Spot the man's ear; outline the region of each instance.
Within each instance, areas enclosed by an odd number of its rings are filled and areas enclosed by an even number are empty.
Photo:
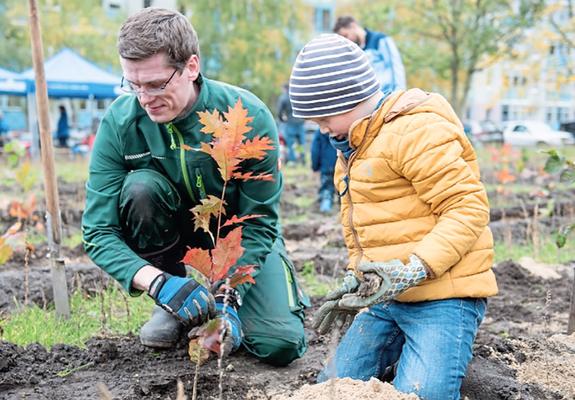
[[[200,71],[200,61],[199,56],[195,54],[191,56],[186,65],[186,68],[188,72],[188,78],[190,81],[194,81],[198,78]]]

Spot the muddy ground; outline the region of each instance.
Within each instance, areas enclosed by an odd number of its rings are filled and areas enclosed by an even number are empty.
[[[495,267],[501,294],[489,300],[488,313],[476,340],[474,355],[462,388],[462,397],[472,400],[510,399],[575,399],[575,336],[565,336],[575,261],[575,253],[572,262],[562,265],[540,265],[528,259],[505,261]],[[21,347],[0,340],[0,399],[93,399],[106,398],[99,386],[104,385],[114,399],[176,399],[177,380],[182,381],[186,394],[191,397],[195,366],[189,361],[185,340],[174,349],[162,351],[152,351],[140,345],[137,336],[92,338],[84,349],[58,344],[49,351],[38,345]],[[347,259],[336,215],[320,216],[314,203],[311,207],[298,206],[298,198],[314,196],[314,185],[287,185],[282,204],[286,242],[291,255],[300,270],[305,262],[313,261],[318,280],[328,282],[340,276]],[[318,336],[308,328],[309,349],[303,358],[294,362],[288,368],[274,368],[257,361],[241,351],[224,360],[223,399],[269,399],[274,395],[292,393],[306,383],[312,383],[331,349],[334,337]],[[77,248],[64,250],[70,289],[79,288],[93,294],[101,287],[102,275]],[[15,302],[22,302],[24,297],[23,258],[21,254],[0,270],[0,316],[13,312]],[[492,226],[497,240],[527,240],[534,223],[526,215],[526,207],[521,207],[517,215],[492,209]],[[51,291],[48,263],[40,246],[30,262],[29,300],[41,305],[51,304]],[[198,399],[218,399],[219,371],[216,360],[211,360],[201,368],[198,382]],[[66,207],[65,230],[78,230],[82,187],[67,188],[70,200]],[[566,211],[557,212],[555,218],[572,213],[574,201],[567,196]],[[541,231],[560,222],[553,219],[536,221]],[[308,326],[313,312],[321,302],[321,298],[312,298],[313,306],[308,313],[306,322]],[[9,218],[1,213],[0,218],[6,223]]]

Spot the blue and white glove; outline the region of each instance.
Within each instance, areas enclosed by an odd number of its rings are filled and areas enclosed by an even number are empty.
[[[216,303],[216,319],[221,319],[224,331],[223,334],[223,338],[224,354],[227,355],[235,351],[240,347],[242,340],[241,322],[235,308],[229,305],[224,309],[223,304]]]
[[[148,291],[149,296],[153,298],[156,304],[173,315],[182,323],[189,326],[197,326],[208,320],[216,311],[214,298],[207,288],[203,286],[193,279],[175,276],[167,273],[162,273],[153,280]]]
[[[408,289],[417,285],[428,277],[427,269],[423,261],[417,256],[413,254],[409,256],[409,263],[405,264],[397,259],[386,262],[369,262],[361,263],[358,268],[363,274],[363,280],[356,293],[350,294],[343,296],[339,303],[340,307],[344,308],[359,309],[383,302],[391,301]]]

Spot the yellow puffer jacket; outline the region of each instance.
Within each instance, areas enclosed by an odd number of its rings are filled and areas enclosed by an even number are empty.
[[[481,180],[475,152],[463,132],[462,125],[448,102],[438,94],[430,94],[417,89],[393,93],[371,116],[355,122],[350,129],[350,142],[355,151],[347,161],[340,153],[335,174],[335,182],[339,193],[343,193],[341,215],[345,241],[349,251],[349,268],[355,270],[361,261],[386,261],[397,258],[406,263],[410,254],[415,254],[425,262],[434,276],[398,296],[397,301],[412,302],[462,297],[485,297],[495,295],[498,291],[495,276],[491,268],[493,261],[493,239],[489,226],[489,207],[486,193]]]

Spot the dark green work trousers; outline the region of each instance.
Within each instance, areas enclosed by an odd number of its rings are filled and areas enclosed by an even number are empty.
[[[283,366],[302,356],[307,348],[303,325],[304,309],[307,304],[307,299],[297,284],[294,266],[288,258],[282,238],[278,237],[271,252],[255,277],[256,284],[250,287],[243,297],[243,303],[238,311],[244,336],[242,345],[251,353],[263,361],[273,365]],[[180,263],[187,246],[209,248],[209,243],[205,243],[206,237],[193,232],[192,214],[182,206],[181,197],[173,185],[161,174],[152,170],[136,170],[127,175],[123,185],[119,208],[124,237],[130,247],[153,265],[169,273],[185,277],[185,267]]]

